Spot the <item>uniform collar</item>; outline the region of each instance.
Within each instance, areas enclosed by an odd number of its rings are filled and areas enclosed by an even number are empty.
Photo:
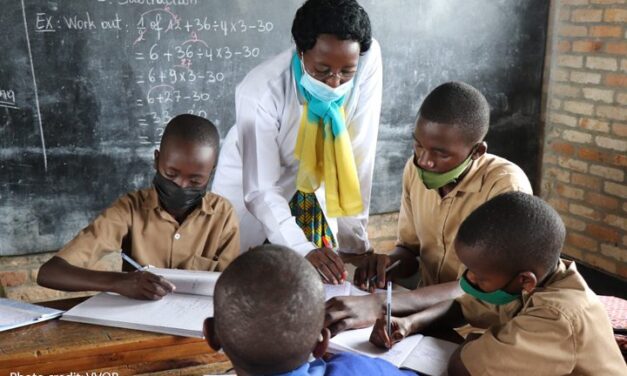
[[[527,305],[531,297],[536,293],[542,292],[548,289],[556,287],[560,287],[560,282],[568,277],[577,273],[576,264],[571,261],[560,259],[559,260],[557,267],[551,275],[547,276],[541,286],[537,286],[530,294],[525,291],[522,292],[523,305]]]
[[[469,170],[463,178],[461,182],[455,187],[453,191],[458,192],[466,192],[473,193],[480,192],[484,182],[484,178],[479,171],[483,165],[485,160],[485,154],[484,154],[475,160],[473,160],[469,168]]]

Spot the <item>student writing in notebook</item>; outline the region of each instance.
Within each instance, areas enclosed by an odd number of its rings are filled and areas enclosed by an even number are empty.
[[[39,270],[38,283],[43,286],[66,291],[112,291],[129,297],[143,299],[157,299],[173,290],[173,285],[161,277],[144,271],[130,273],[97,271],[91,269],[95,263],[108,253],[121,250],[142,265],[152,265],[157,267],[214,271],[222,271],[239,253],[239,232],[237,219],[231,204],[225,199],[206,190],[217,159],[219,144],[218,131],[211,122],[201,117],[185,114],[173,118],[165,128],[159,150],[155,150],[155,174],[152,187],[124,195],[97,217]]]
[[[276,245],[263,245],[255,248],[237,258],[222,274],[216,284],[214,295],[214,317],[205,320],[204,333],[211,347],[217,351],[222,348],[231,361],[238,375],[340,375],[344,376],[359,375],[414,375],[408,371],[401,371],[386,361],[354,354],[341,354],[324,361],[320,359],[328,345],[330,334],[323,326],[324,316],[324,289],[316,270],[309,262],[287,247]],[[309,362],[311,354],[318,359]]]
[[[578,272],[574,262],[559,259],[565,236],[565,227],[557,212],[539,198],[519,192],[509,192],[496,197],[476,209],[461,225],[455,241],[457,255],[466,268],[461,281],[461,286],[466,294],[454,301],[445,302],[446,310],[431,308],[404,318],[392,318],[392,339],[387,336],[384,320],[377,320],[370,342],[389,348],[393,343],[414,332],[421,331],[431,325],[457,326],[465,322],[488,330],[482,335],[471,334],[466,341],[451,357],[449,364],[449,375],[499,375],[514,374],[537,375],[627,375],[627,368],[613,337],[613,332],[603,305]]]
[[[406,163],[403,175],[402,195],[398,224],[398,239],[396,247],[390,255],[375,253],[367,257],[363,266],[355,271],[355,285],[366,288],[365,280],[377,275],[377,287],[382,288],[386,281],[386,267],[400,260],[400,265],[391,271],[389,277],[393,279],[407,277],[418,272],[421,280],[419,289],[394,294],[394,313],[398,315],[412,313],[462,294],[456,282],[462,270],[460,262],[455,252],[454,237],[462,221],[477,207],[491,198],[503,192],[514,191],[532,192],[531,186],[524,172],[512,162],[488,153],[485,138],[489,128],[490,110],[488,102],[480,91],[470,85],[460,82],[447,82],[434,89],[425,99],[421,105],[413,134],[414,147],[413,154]],[[339,297],[327,302],[327,325],[333,333],[346,329],[371,326],[384,309],[385,301],[379,294],[361,297]]]

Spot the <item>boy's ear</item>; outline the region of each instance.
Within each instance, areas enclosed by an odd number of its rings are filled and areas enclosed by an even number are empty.
[[[319,339],[314,348],[312,353],[315,358],[321,358],[325,353],[328,347],[331,334],[328,328],[323,328],[321,331]]]
[[[154,154],[154,167],[158,172],[158,164],[159,154],[159,150],[155,149]]]
[[[522,289],[529,293],[533,292],[533,291],[537,285],[538,281],[538,280],[534,272],[528,271],[524,272],[521,272],[519,275],[520,280]]]
[[[209,345],[214,351],[218,351],[222,348],[215,329],[214,318],[209,317],[204,320],[203,327],[203,333]]]
[[[472,159],[475,160],[482,156],[483,155],[487,152],[487,143],[484,141],[481,142],[476,145],[475,150],[472,155]]]

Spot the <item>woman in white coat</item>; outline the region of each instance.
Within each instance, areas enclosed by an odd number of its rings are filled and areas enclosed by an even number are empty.
[[[265,241],[290,247],[308,259],[319,271],[325,283],[337,283],[345,278],[344,265],[333,249],[348,253],[361,253],[370,249],[366,231],[381,104],[382,72],[380,47],[372,37],[369,16],[355,0],[309,0],[297,11],[292,28],[292,35],[296,45],[252,69],[236,88],[236,124],[229,132],[223,144],[212,190],[231,201],[239,214],[242,252]]]

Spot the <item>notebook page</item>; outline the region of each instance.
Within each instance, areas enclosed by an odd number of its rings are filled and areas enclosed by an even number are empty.
[[[346,296],[351,295],[351,282],[345,281],[344,283],[336,285],[328,284],[323,284],[325,292],[325,301],[326,301],[334,297],[341,296]]]
[[[0,298],[0,331],[6,330],[31,324],[60,316],[63,311],[58,310],[18,301],[5,298]]]
[[[140,329],[164,333],[184,335],[198,337],[202,337],[202,329],[204,318],[213,316],[213,298],[207,296],[183,294],[169,294],[156,301],[137,300],[118,295],[106,293],[101,293],[74,307],[63,315],[63,320],[76,321],[134,329]]]
[[[34,321],[41,316],[34,314],[19,310],[0,309],[0,328],[26,322]]]
[[[154,267],[149,267],[147,271],[161,276],[165,278],[176,286],[176,293],[192,294],[199,295],[212,296],[214,291],[215,285],[221,273],[215,272],[188,270],[158,268]]]
[[[345,281],[344,283],[336,285],[326,284],[323,285],[325,290],[325,301],[326,301],[334,297],[343,296],[360,296],[369,295],[370,293],[366,291],[361,290],[352,284],[351,282]],[[384,293],[387,291],[383,289],[376,289],[374,293]]]
[[[451,355],[457,349],[458,345],[454,343],[431,337],[424,337],[401,365],[403,367],[412,369],[431,376],[435,376],[446,375],[448,362]]]
[[[420,342],[423,336],[419,334],[413,335],[408,337],[396,344],[389,350],[378,347],[369,342],[370,335],[372,331],[372,327],[345,331],[330,339],[329,352],[335,353],[342,352],[350,352],[373,357],[377,357],[386,360],[398,367],[402,364],[412,351],[416,345]]]

